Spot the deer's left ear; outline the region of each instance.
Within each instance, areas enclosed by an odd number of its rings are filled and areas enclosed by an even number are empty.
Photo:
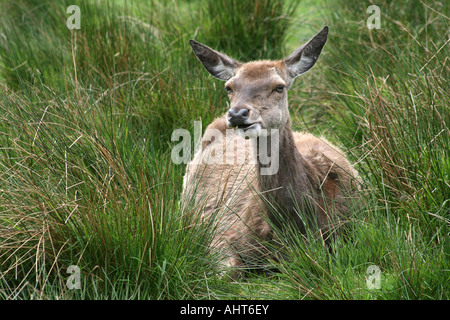
[[[285,65],[287,66],[288,74],[293,80],[298,76],[305,73],[313,67],[317,60],[327,40],[328,32],[328,26],[325,26],[320,32],[305,44],[300,47],[284,60]]]

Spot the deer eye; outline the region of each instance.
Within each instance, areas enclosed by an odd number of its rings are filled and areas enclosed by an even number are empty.
[[[286,86],[281,85],[277,85],[274,91],[277,91],[279,93],[283,93],[283,91],[285,87]]]
[[[231,87],[230,86],[226,86],[225,89],[229,95],[230,94],[233,92],[233,91]]]

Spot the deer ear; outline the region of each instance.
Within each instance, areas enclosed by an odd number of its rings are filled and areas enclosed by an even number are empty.
[[[189,40],[190,44],[194,52],[197,57],[202,63],[207,70],[215,77],[221,80],[227,81],[234,76],[236,70],[241,64],[233,59],[202,44],[193,40]]]
[[[300,47],[295,51],[287,58],[284,61],[288,69],[288,73],[292,79],[292,80],[298,76],[308,71],[313,67],[317,60],[327,40],[328,32],[328,26],[325,26],[320,32],[305,44]]]

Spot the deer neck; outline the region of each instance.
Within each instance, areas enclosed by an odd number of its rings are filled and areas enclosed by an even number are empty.
[[[295,216],[295,212],[296,208],[304,209],[305,203],[305,197],[310,199],[313,194],[312,186],[311,169],[307,162],[297,149],[289,119],[285,126],[279,130],[278,139],[278,148],[272,144],[277,144],[277,137],[273,135],[266,138],[259,138],[257,145],[257,154],[258,172],[261,189],[266,199],[274,205],[275,207]],[[278,152],[278,159],[279,163],[278,170],[273,172],[273,174],[263,174],[262,169],[267,168],[267,161],[263,161],[262,152]],[[266,150],[262,147],[263,142],[267,144]],[[276,159],[276,155],[270,154],[269,157]]]

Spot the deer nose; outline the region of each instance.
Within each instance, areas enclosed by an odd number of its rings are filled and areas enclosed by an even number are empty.
[[[246,124],[246,120],[248,120],[250,111],[249,109],[242,107],[240,108],[231,108],[228,112],[228,122],[233,126],[238,126]]]

